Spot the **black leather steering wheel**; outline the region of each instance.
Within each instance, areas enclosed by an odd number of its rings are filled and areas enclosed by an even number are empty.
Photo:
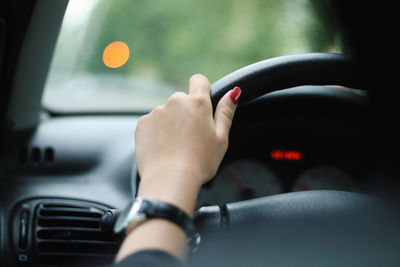
[[[214,109],[220,98],[235,86],[242,87],[241,104],[245,103],[255,98],[271,92],[292,87],[304,85],[342,85],[352,88],[363,89],[367,89],[368,85],[364,83],[362,77],[358,72],[357,64],[353,61],[351,57],[341,54],[323,53],[305,53],[278,57],[258,62],[247,66],[227,75],[214,83],[212,86],[211,98]]]
[[[195,219],[196,225],[203,237],[203,244],[200,249],[199,256],[194,255],[194,262],[198,258],[201,265],[224,266],[378,266],[384,263],[386,267],[400,264],[400,257],[397,252],[400,247],[400,231],[397,225],[398,219],[395,213],[387,211],[386,206],[379,200],[363,194],[327,190],[325,191],[308,191],[284,194],[266,197],[219,206],[202,207],[196,214]],[[279,57],[259,62],[240,69],[213,83],[211,96],[214,109],[219,100],[224,94],[235,86],[240,86],[242,90],[241,103],[243,104],[269,92],[304,85],[341,85],[361,89],[367,88],[357,70],[357,64],[348,56],[337,54],[312,53]]]

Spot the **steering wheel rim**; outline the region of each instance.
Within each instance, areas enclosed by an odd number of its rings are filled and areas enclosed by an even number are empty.
[[[240,105],[241,105],[267,93],[293,87],[304,85],[341,85],[362,90],[367,89],[367,85],[363,82],[362,75],[359,74],[356,62],[349,56],[343,54],[325,53],[304,53],[273,58],[261,61],[244,67],[229,74],[212,84],[211,89],[211,99],[214,111],[217,104],[224,94],[236,86],[241,87],[242,91]]]
[[[282,252],[271,246],[267,246],[270,251],[266,251],[262,256],[267,256],[271,261],[272,266],[286,265],[305,266],[340,266],[344,264],[358,264],[362,262],[362,266],[373,266],[385,259],[392,263],[400,263],[400,257],[393,253],[387,258],[385,253],[388,247],[377,251],[372,251],[360,262],[364,251],[358,250],[352,254],[342,250],[330,252],[324,251],[324,246],[319,245],[319,236],[323,236],[324,240],[336,237],[331,235],[324,235],[324,227],[329,226],[331,230],[337,227],[341,229],[351,229],[364,220],[372,216],[380,219],[371,221],[371,226],[356,232],[366,234],[378,225],[386,230],[385,236],[391,236],[393,225],[386,225],[385,222],[394,222],[398,217],[386,212],[378,199],[363,194],[329,190],[324,191],[311,191],[290,193],[237,202],[220,206],[211,206],[202,208],[196,213],[195,222],[200,232],[214,234],[222,229],[232,232],[242,231],[250,217],[256,219],[258,224],[253,226],[268,225],[269,229],[276,232],[282,229],[291,233],[296,233],[297,224],[315,223],[305,231],[312,232],[315,226],[319,231],[311,243],[306,244],[316,250],[311,253],[316,253],[327,257],[312,257],[304,247],[298,250],[304,253],[289,253],[294,258],[289,261],[287,255],[281,256]],[[233,87],[237,86],[242,87],[241,104],[245,104],[254,99],[267,93],[283,89],[304,85],[341,85],[366,91],[367,87],[363,82],[356,63],[351,57],[340,54],[318,53],[309,53],[279,57],[266,60],[247,66],[232,73],[215,82],[212,86],[211,98],[214,110],[220,98]],[[361,239],[353,240],[345,238],[349,245],[345,247],[350,250],[353,245],[358,246],[362,245]],[[271,242],[276,242],[282,245],[279,241],[279,235],[269,234],[266,238]],[[211,246],[211,255],[222,243],[216,242],[217,246],[209,242],[206,246]],[[382,236],[380,232],[374,232],[373,240],[378,242]],[[241,259],[233,256],[229,263],[224,262],[224,267]],[[292,240],[301,244],[303,235],[299,235]],[[399,240],[389,243],[395,247],[400,248]],[[335,255],[343,257],[339,260],[336,256],[336,261],[326,262],[326,258],[333,261]],[[338,231],[337,234],[354,234],[348,231]],[[244,241],[248,235],[241,235],[239,242]],[[258,265],[262,266],[267,264],[263,261]],[[231,240],[230,245],[239,240]],[[251,247],[252,252],[259,248]],[[331,225],[333,219],[337,225]],[[354,260],[348,257],[353,254]],[[369,245],[362,248],[370,249]],[[252,266],[258,266],[254,261]],[[294,214],[296,218],[290,218]],[[209,258],[209,255],[201,259]],[[226,260],[227,258],[220,254]]]

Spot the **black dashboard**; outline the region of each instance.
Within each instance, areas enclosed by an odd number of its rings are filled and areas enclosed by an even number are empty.
[[[199,195],[198,206],[217,205],[286,192],[317,189],[334,189],[370,193],[374,192],[374,173],[379,173],[376,143],[376,129],[367,98],[346,89],[320,86],[304,86],[271,93],[239,107],[231,131],[229,148],[215,179],[203,186]],[[1,261],[11,266],[25,259],[37,257],[37,252],[45,243],[50,251],[40,252],[51,262],[49,256],[65,255],[66,248],[48,245],[49,240],[43,240],[33,234],[44,225],[34,224],[41,222],[42,209],[58,207],[57,214],[64,218],[65,212],[70,215],[72,211],[87,215],[94,210],[99,211],[94,216],[98,216],[99,212],[114,208],[121,209],[135,193],[139,177],[134,162],[134,132],[139,116],[70,116],[49,118],[32,130],[10,133],[2,151],[0,172],[3,185],[0,190],[1,234]],[[28,226],[27,231],[33,237],[22,250],[18,245],[19,225],[21,219]],[[85,213],[80,212],[82,202],[92,203]],[[99,242],[110,242],[102,235]],[[66,230],[54,222],[59,231]],[[29,215],[24,216],[24,209]],[[31,251],[33,245],[35,253]]]

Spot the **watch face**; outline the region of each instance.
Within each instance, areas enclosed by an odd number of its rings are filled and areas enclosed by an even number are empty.
[[[142,203],[141,199],[135,199],[135,200],[127,205],[122,211],[117,219],[117,220],[114,227],[114,233],[118,233],[125,229],[130,225],[134,223],[136,223],[145,219],[146,215],[143,213],[141,213],[141,209]]]

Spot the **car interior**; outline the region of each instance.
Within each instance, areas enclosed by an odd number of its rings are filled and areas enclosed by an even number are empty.
[[[197,252],[190,256],[198,265],[210,266],[223,260],[229,266],[300,266],[398,266],[400,242],[398,199],[398,149],[400,144],[398,136],[398,66],[396,62],[399,51],[395,41],[397,16],[399,11],[391,1],[321,1],[327,5],[321,11],[323,17],[328,11],[334,15],[343,46],[342,51],[315,51],[261,58],[225,73],[212,82],[211,98],[214,109],[220,98],[236,85],[244,90],[231,129],[228,150],[214,179],[204,185],[200,192],[194,221],[202,239]],[[0,266],[106,266],[111,265],[124,237],[113,233],[113,225],[120,211],[135,195],[140,179],[135,162],[135,128],[139,118],[150,110],[105,109],[99,110],[79,107],[79,101],[67,96],[93,82],[74,83],[54,102],[49,87],[58,85],[56,80],[51,80],[56,51],[70,0],[3,0],[0,4],[0,184]],[[71,111],[64,108],[74,102],[78,108]],[[105,73],[100,83],[110,83]],[[229,254],[232,249],[242,253]]]

